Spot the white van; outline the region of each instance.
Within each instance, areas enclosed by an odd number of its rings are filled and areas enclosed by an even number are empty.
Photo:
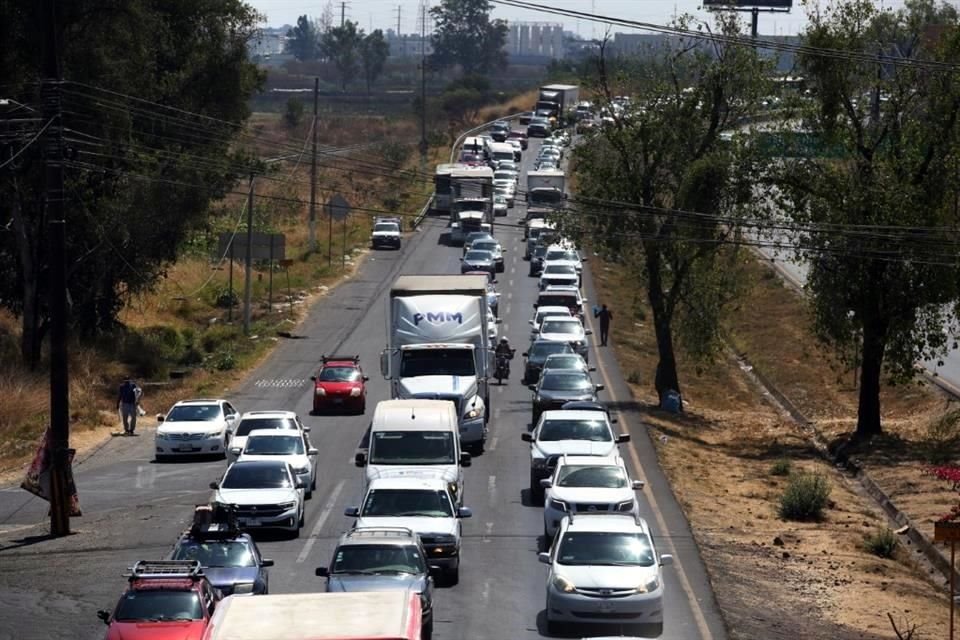
[[[366,451],[360,450],[355,457],[356,466],[365,468],[363,488],[365,493],[370,481],[377,478],[392,477],[440,477],[447,481],[458,502],[458,506],[462,504],[463,488],[463,468],[471,465],[471,456],[461,450],[458,419],[455,402],[439,399],[404,399],[379,402],[376,407],[370,429]]]
[[[485,138],[477,136],[472,136],[465,139],[461,148],[462,151],[467,151],[481,156],[485,161],[490,159],[491,151],[491,144],[489,138]]]
[[[505,143],[496,143],[496,142],[491,145],[491,161],[495,163],[502,161],[506,161],[515,162],[515,154],[512,145]]]

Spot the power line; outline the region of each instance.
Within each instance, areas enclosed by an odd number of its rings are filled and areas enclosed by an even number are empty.
[[[49,119],[37,133],[22,147],[15,153],[0,165],[0,169],[2,169],[10,164],[40,138],[51,124],[56,120],[56,117]]]

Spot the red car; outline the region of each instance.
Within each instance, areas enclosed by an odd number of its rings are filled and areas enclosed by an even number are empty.
[[[353,412],[359,414],[365,413],[366,399],[366,391],[365,382],[370,379],[363,373],[359,363],[359,356],[322,356],[323,364],[317,375],[311,377],[315,384],[312,414]]]
[[[98,611],[98,617],[109,626],[104,640],[201,640],[221,595],[204,576],[199,561],[189,561],[138,561],[128,575],[129,585],[112,613],[105,610]]]

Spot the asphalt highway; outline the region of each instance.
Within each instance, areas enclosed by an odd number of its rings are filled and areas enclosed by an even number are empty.
[[[408,234],[400,251],[373,251],[354,276],[315,304],[305,321],[240,386],[222,392],[239,410],[294,409],[312,429],[311,439],[320,452],[318,487],[307,507],[307,522],[298,540],[269,535],[257,536],[263,554],[276,562],[270,573],[270,592],[291,593],[323,590],[323,579],[314,576],[314,567],[328,564],[336,537],[353,523],[342,514],[345,507],[359,503],[362,471],[353,465],[353,456],[377,401],[388,399],[389,389],[379,372],[379,353],[386,341],[386,292],[398,274],[459,273],[460,249],[440,244],[446,220],[428,217],[417,233]],[[46,504],[14,486],[0,487],[0,639],[101,639],[105,628],[96,618],[96,609],[112,609],[124,586],[123,571],[136,560],[162,557],[185,527],[194,505],[209,500],[208,483],[222,475],[224,461],[190,460],[159,464],[153,462],[153,420],[142,420],[139,438],[114,438],[74,469],[84,516],[73,521],[77,534],[64,540],[46,538]],[[524,209],[520,201],[506,219],[498,217],[495,234],[507,250],[505,272],[499,276],[501,330],[518,350],[510,382],[493,388],[490,434],[486,449],[466,471],[465,504],[473,509],[474,517],[465,521],[460,584],[436,589],[435,639],[519,640],[546,636],[543,614],[546,567],[536,562],[542,534],[542,508],[528,503],[528,445],[520,440],[530,418],[530,391],[518,383],[537,283],[527,275],[520,229],[510,226],[522,220]],[[727,638],[705,571],[684,516],[658,466],[650,441],[611,351],[594,347],[590,362],[597,366],[596,379],[607,386],[600,396],[619,410],[619,429],[634,436],[623,452],[634,477],[648,481],[640,496],[643,514],[653,528],[660,553],[674,553],[675,564],[664,569],[666,587],[664,639],[718,639]],[[309,379],[324,352],[358,354],[369,378],[367,416],[310,417],[311,390]],[[619,628],[590,626],[570,629],[569,638],[619,634]],[[588,265],[583,285],[590,305],[596,300]],[[523,165],[529,167],[539,142],[532,140]]]

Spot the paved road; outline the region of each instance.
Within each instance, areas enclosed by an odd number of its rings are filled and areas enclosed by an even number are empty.
[[[192,505],[208,500],[207,484],[222,474],[223,461],[195,461],[155,464],[152,459],[152,430],[148,427],[140,438],[115,438],[75,470],[85,517],[73,521],[78,534],[62,541],[45,538],[46,504],[13,487],[0,488],[0,639],[94,639],[102,636],[103,628],[94,611],[112,607],[124,585],[120,573],[135,560],[163,555],[189,520]],[[458,273],[460,250],[439,244],[444,221],[429,218],[398,252],[374,252],[353,278],[319,302],[298,331],[301,338],[287,341],[229,396],[240,410],[294,408],[312,428],[312,438],[320,450],[318,488],[308,506],[306,527],[298,540],[261,536],[263,553],[277,562],[270,575],[271,592],[306,592],[323,588],[313,569],[328,562],[335,538],[352,523],[342,515],[344,507],[358,503],[361,471],[352,465],[353,454],[369,417],[311,417],[309,377],[323,352],[359,353],[370,377],[368,415],[377,401],[388,399],[388,387],[377,371],[378,355],[385,342],[385,292],[400,273]],[[486,452],[467,470],[465,504],[473,508],[474,517],[464,522],[465,537],[460,584],[437,590],[436,639],[519,640],[544,636],[543,608],[546,568],[535,559],[542,530],[541,509],[527,504],[527,445],[519,439],[529,420],[530,392],[519,384],[516,365],[512,382],[493,389],[491,431]],[[647,433],[630,401],[624,380],[608,349],[593,351],[599,381],[607,385],[604,399],[618,404],[621,428],[634,434],[626,456],[635,476],[649,481],[641,497],[643,513],[655,531],[661,553],[674,553],[677,563],[666,569],[665,638],[691,639],[726,637],[699,555],[682,513],[658,466]],[[523,261],[520,229],[502,226],[495,232],[508,249],[506,272],[500,276],[502,330],[514,345],[525,345],[536,287]],[[610,634],[610,628],[573,628],[569,637]],[[506,219],[513,224],[523,216],[521,204]],[[595,298],[589,273],[584,280],[588,298]],[[527,155],[531,159],[539,142],[533,141]]]

